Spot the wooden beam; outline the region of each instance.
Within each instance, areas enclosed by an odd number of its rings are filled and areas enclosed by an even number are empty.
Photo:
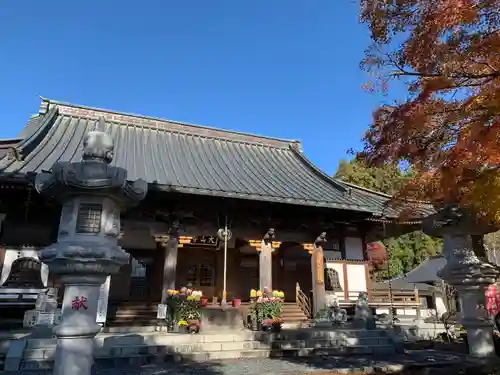
[[[344,298],[345,300],[349,300],[349,286],[348,277],[347,264],[346,262],[343,262],[343,270],[344,288]]]

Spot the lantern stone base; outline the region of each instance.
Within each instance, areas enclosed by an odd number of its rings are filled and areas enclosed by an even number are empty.
[[[244,328],[244,322],[240,308],[226,307],[228,308],[223,309],[219,307],[204,307],[203,310],[201,326],[203,332],[207,331],[230,330],[240,330]]]

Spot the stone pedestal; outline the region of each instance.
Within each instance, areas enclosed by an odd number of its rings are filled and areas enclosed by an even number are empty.
[[[481,315],[481,311],[476,308],[479,299],[483,296],[487,287],[466,287],[462,286],[457,288],[458,295],[463,317],[461,323],[466,328],[469,346],[469,355],[476,357],[487,357],[495,358],[496,356],[493,339],[493,323],[491,319],[487,317],[485,310]]]
[[[101,131],[91,131],[84,139],[83,161],[73,163],[59,162],[54,165],[50,172],[43,172],[37,175],[35,185],[38,192],[59,200],[63,204],[57,242],[41,250],[39,257],[65,287],[61,316],[61,323],[52,330],[57,337],[57,344],[54,368],[54,375],[89,375],[93,362],[93,346],[94,336],[102,329],[96,322],[101,287],[109,275],[116,274],[121,266],[128,263],[129,256],[117,243],[120,232],[120,212],[128,205],[140,202],[144,198],[147,191],[147,185],[142,179],[130,184],[127,180],[127,172],[121,168],[109,166],[113,155],[113,142],[107,134]],[[105,125],[102,118],[100,122],[101,128]]]
[[[368,300],[368,294],[365,292],[361,292],[358,296],[355,307],[354,323],[354,327],[364,329],[375,329],[376,327],[375,321],[373,317],[372,311],[369,305]]]
[[[79,375],[85,375],[90,374],[91,367],[93,363],[93,343],[95,335],[100,332],[101,326],[96,323],[96,316],[101,286],[106,281],[106,275],[100,275],[102,276],[83,278],[75,283],[69,277],[69,280],[62,280],[65,285],[65,290],[62,308],[62,322],[54,328],[53,332],[58,337],[54,369],[54,374],[60,375],[69,373]]]
[[[36,301],[34,310],[29,310],[25,312],[23,322],[23,327],[32,328],[32,337],[43,337],[45,338],[52,337],[52,330],[53,326],[59,324],[61,320],[61,310],[57,308],[58,304],[56,299],[57,293],[57,288],[48,288],[48,290],[39,294]]]
[[[438,276],[457,289],[463,318],[461,322],[466,329],[470,355],[479,358],[496,358],[493,342],[493,322],[487,316],[484,310],[477,307],[484,300],[484,294],[488,286],[496,282],[500,275],[500,270],[497,266],[480,260],[475,253],[472,240],[472,235],[483,235],[492,229],[477,224],[474,217],[466,211],[453,207],[448,207],[440,212],[427,218],[424,222],[424,231],[430,235],[442,235],[444,240],[442,253],[447,261],[446,265],[438,272]]]

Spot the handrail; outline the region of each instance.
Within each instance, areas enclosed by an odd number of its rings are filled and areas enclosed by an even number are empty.
[[[312,312],[310,300],[301,289],[299,284],[297,281],[296,286],[296,303],[297,305],[307,317],[308,318],[312,318]]]

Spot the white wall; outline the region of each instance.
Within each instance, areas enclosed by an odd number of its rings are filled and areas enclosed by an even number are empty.
[[[347,264],[347,270],[348,286],[349,292],[354,292],[358,293],[367,291],[367,285],[365,264]]]

